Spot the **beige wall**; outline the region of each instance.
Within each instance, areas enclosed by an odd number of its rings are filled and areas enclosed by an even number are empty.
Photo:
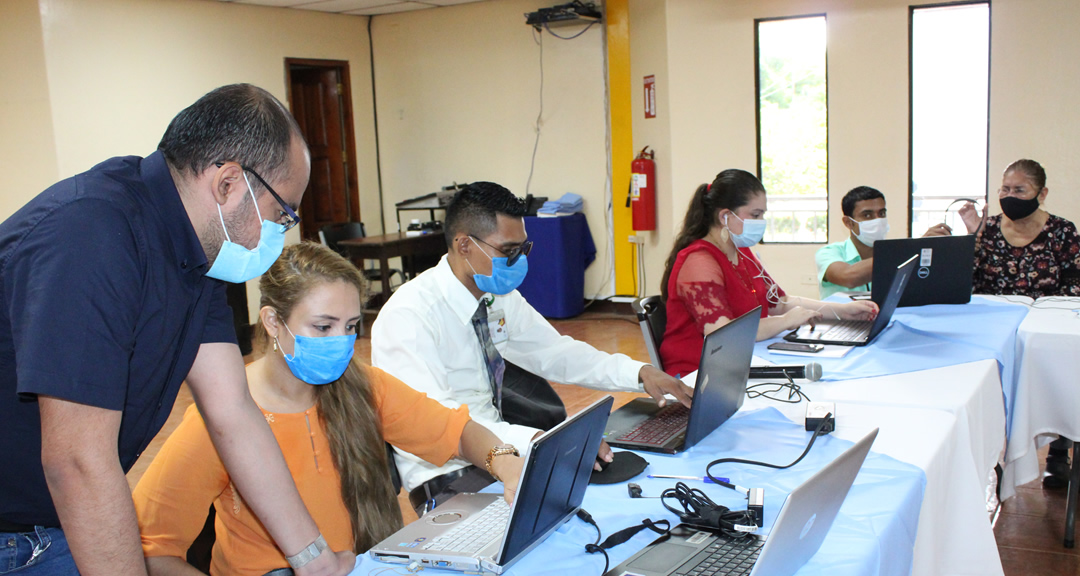
[[[229,82],[255,82],[284,100],[284,57],[346,59],[351,65],[363,219],[377,232],[378,209],[365,18],[197,0],[4,0],[0,29],[0,150],[6,169],[0,177],[0,217],[5,217],[47,185],[115,154],[146,154],[153,149],[171,116],[208,90]],[[694,188],[726,167],[755,167],[753,18],[826,12],[829,26],[830,225],[833,242],[844,238],[838,203],[844,191],[860,183],[876,186],[888,196],[893,231],[907,229],[908,0],[632,0],[630,4],[634,146],[656,148],[659,186],[658,231],[646,234],[647,292],[657,293],[664,260]],[[539,0],[499,0],[376,17],[373,21],[387,221],[393,228],[394,202],[434,190],[453,181],[494,180],[524,194],[539,103],[539,50],[521,14],[552,3]],[[1080,79],[1070,68],[1080,56],[1080,40],[1073,32],[1080,20],[1080,3],[1067,0],[993,0],[989,187],[997,188],[1002,167],[1022,155],[1041,160],[1049,171],[1049,210],[1073,220],[1080,220],[1080,167],[1070,160],[1080,138],[1080,112],[1075,105]],[[560,41],[544,35],[545,96],[541,138],[531,192],[556,197],[569,190],[581,194],[601,256],[587,273],[587,293],[610,294],[610,263],[602,261],[611,235],[606,230],[607,155],[602,32],[596,27],[575,41]],[[813,296],[817,287],[801,283],[814,272],[811,256],[818,246],[771,245],[758,248],[772,273],[788,291]],[[657,76],[659,117],[643,119],[641,81],[649,73]]]
[[[522,14],[550,4],[541,0],[501,0],[375,17],[373,24],[378,111],[387,226],[394,229],[396,202],[436,190],[445,185],[482,180],[496,181],[524,197],[535,137],[534,126],[540,107],[540,49]],[[610,233],[605,232],[605,191],[607,187],[607,162],[602,29],[596,25],[577,39],[565,41],[543,34],[544,97],[540,139],[530,193],[555,199],[570,191],[584,196],[585,212],[598,249],[598,260],[586,271],[586,295],[607,289],[611,263],[604,263]],[[556,30],[563,37],[581,31],[580,26]],[[403,222],[426,215],[419,213],[402,213]]]
[[[840,221],[840,199],[848,189],[865,183],[884,191],[890,208],[890,225],[895,235],[907,229],[908,133],[908,5],[923,3],[905,0],[638,0],[666,19],[666,36],[648,32],[634,36],[635,53],[666,53],[668,69],[666,100],[670,114],[670,150],[659,153],[671,165],[670,190],[661,186],[660,198],[670,199],[670,208],[660,208],[661,219],[671,214],[670,228],[677,230],[694,188],[724,168],[736,167],[754,171],[756,164],[753,21],[758,18],[826,13],[828,28],[830,241],[839,241],[848,236]],[[1080,21],[1080,3],[1050,0],[994,0],[992,10],[990,188],[1000,185],[1000,170],[1010,161],[1023,156],[1035,157],[1047,166],[1052,193],[1049,210],[1073,220],[1080,218],[1080,202],[1070,193],[1080,182],[1080,168],[1067,160],[1080,141],[1080,113],[1074,104],[1080,78],[1066,71],[1080,54],[1080,40],[1071,32]],[[815,297],[817,285],[806,283],[814,273],[813,254],[820,245],[763,245],[758,249],[772,275],[790,292]],[[648,247],[649,293],[657,293],[668,246],[662,241]],[[659,64],[635,59],[632,75],[636,83]],[[636,127],[652,122],[635,120],[635,145],[648,143]],[[648,29],[655,24],[647,19],[640,27]]]
[[[0,61],[27,79],[27,94],[12,102],[0,101],[0,110],[20,119],[14,139],[4,130],[0,143],[49,136],[49,141],[25,152],[35,170],[48,176],[16,180],[3,190],[3,218],[54,180],[76,174],[111,156],[151,154],[173,115],[219,85],[246,82],[263,87],[285,102],[287,97],[284,60],[288,57],[345,60],[350,64],[360,180],[361,211],[366,214],[378,215],[375,178],[366,18],[206,1],[180,0],[42,0],[35,2],[16,0],[18,21],[10,24],[26,36],[9,51],[9,36],[0,34],[4,49]],[[249,307],[254,319],[258,300],[256,282],[249,283]],[[16,108],[25,106],[32,113],[23,118]],[[10,23],[6,6],[1,30]],[[290,239],[297,242],[299,233],[293,232]]]
[[[53,183],[58,175],[48,82],[46,75],[44,44],[37,0],[4,0],[0,11],[0,76],[3,88],[0,92],[0,163],[4,168],[0,173],[0,219],[7,217],[43,189]]]

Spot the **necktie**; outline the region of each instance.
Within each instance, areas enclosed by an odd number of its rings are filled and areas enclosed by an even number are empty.
[[[502,412],[502,388],[505,363],[492,341],[489,329],[486,303],[482,300],[472,318],[472,323],[485,357],[493,399],[493,404],[501,416]]]

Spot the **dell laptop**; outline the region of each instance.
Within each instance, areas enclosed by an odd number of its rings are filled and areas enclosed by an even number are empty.
[[[916,270],[898,305],[902,307],[936,304],[967,304],[972,294],[975,235],[963,235],[889,240],[880,240],[874,244],[872,287],[872,300],[882,307],[886,296],[886,288],[890,286],[898,265],[914,254],[919,255]]]
[[[466,493],[458,494],[382,541],[369,550],[369,555],[377,561],[407,565],[416,562],[419,566],[486,574],[501,574],[578,511],[596,459],[605,425],[613,403],[612,396],[606,396],[532,441],[524,454],[524,464],[513,505],[506,505],[502,494],[486,493]]]
[[[604,437],[611,446],[673,454],[693,446],[721,425],[740,408],[743,402],[761,311],[759,306],[705,336],[692,404],[689,409],[677,402],[671,401],[661,408],[652,398],[636,398],[610,415]]]
[[[823,320],[813,325],[804,325],[784,336],[784,340],[796,342],[856,346],[863,346],[870,343],[887,327],[898,304],[913,274],[919,258],[916,254],[898,266],[890,284],[888,293],[880,307],[878,315],[874,321],[846,320]]]
[[[670,537],[662,536],[644,549],[606,573],[605,576],[666,576],[673,574],[720,574],[732,576],[789,576],[796,573],[818,550],[831,527],[879,431],[875,429],[792,491],[783,505],[765,541],[753,536],[734,538],[681,524],[672,529]]]

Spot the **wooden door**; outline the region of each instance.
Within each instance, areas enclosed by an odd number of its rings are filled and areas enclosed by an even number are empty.
[[[324,224],[360,220],[355,168],[355,147],[352,135],[351,100],[348,96],[346,63],[289,60],[288,65],[290,88],[290,107],[309,145],[311,156],[311,174],[309,184],[300,205],[301,237],[318,242],[318,231]]]

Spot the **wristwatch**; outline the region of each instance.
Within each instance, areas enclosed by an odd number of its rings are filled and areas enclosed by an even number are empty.
[[[514,456],[520,456],[518,451],[513,445],[497,445],[490,450],[486,458],[485,463],[488,473],[498,481],[502,481],[496,474],[493,469],[492,466],[494,459],[498,456],[510,454]]]
[[[328,544],[321,533],[312,543],[295,555],[285,557],[292,569],[296,570],[306,565],[318,557],[321,553],[329,548]]]

